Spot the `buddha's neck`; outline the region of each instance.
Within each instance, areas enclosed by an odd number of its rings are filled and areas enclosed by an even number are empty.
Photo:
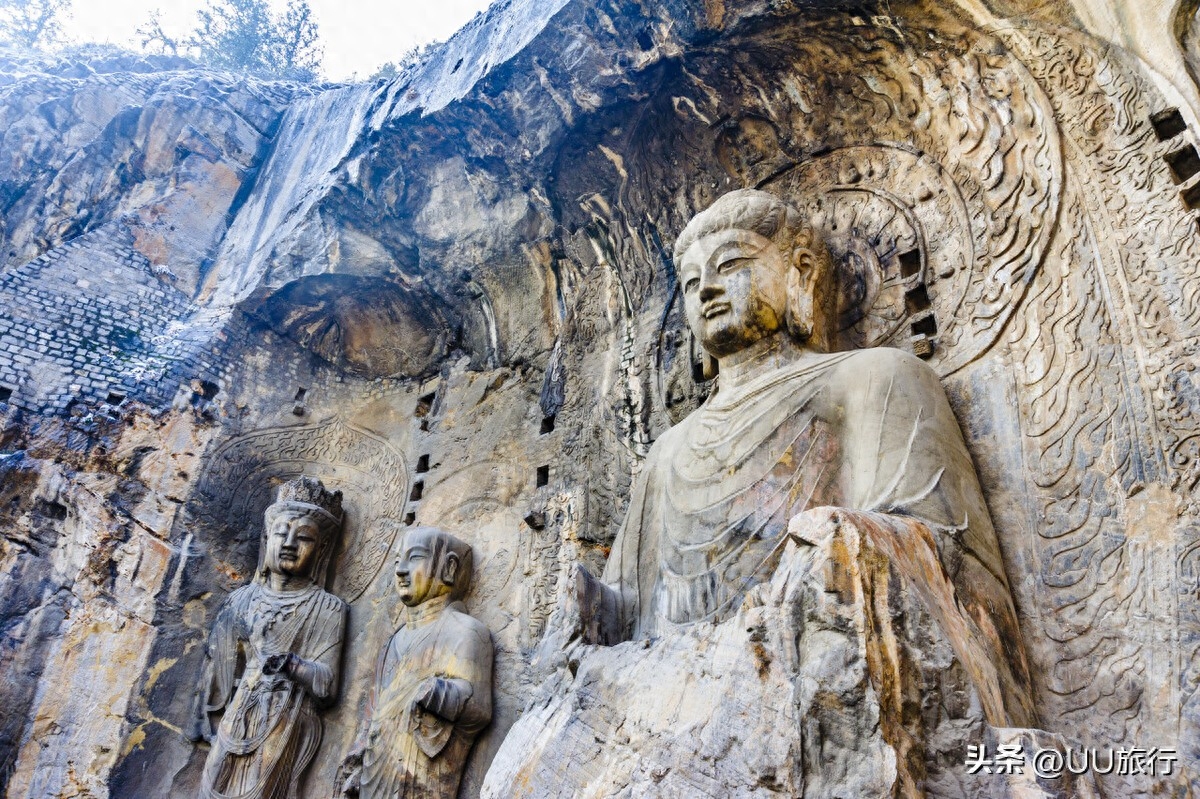
[[[271,571],[268,576],[267,584],[270,589],[278,593],[284,593],[301,591],[311,586],[314,582],[306,575],[290,575],[274,571]]]
[[[787,332],[782,330],[737,352],[718,359],[720,385],[722,391],[736,391],[750,380],[766,371],[780,368],[794,364],[812,352],[797,343]]]

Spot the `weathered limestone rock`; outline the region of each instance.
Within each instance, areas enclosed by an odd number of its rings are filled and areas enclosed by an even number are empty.
[[[226,225],[274,133],[282,108],[302,89],[205,72],[181,59],[156,58],[92,61],[64,74],[62,65],[16,60],[0,56],[0,117],[5,139],[0,163],[5,201],[1,227],[6,245],[0,263],[14,267],[105,223],[122,220],[134,230],[134,249],[153,263],[171,286],[191,295],[200,281],[212,248],[221,240]]]
[[[1021,775],[967,774],[967,745],[982,744],[987,727],[984,705],[960,652],[981,655],[977,628],[956,597],[931,534],[900,536],[882,515],[820,508],[795,517],[777,571],[725,622],[688,625],[652,638],[602,648],[576,642],[509,734],[488,775],[482,797],[653,796],[800,796],[824,799],[839,797],[1098,796],[1090,785],[1043,784]]]
[[[8,55],[0,72],[0,453],[0,791],[15,797],[195,796],[209,751],[185,738],[205,642],[221,605],[256,573],[263,513],[274,485],[307,474],[344,493],[347,524],[328,591],[349,604],[340,700],[321,714],[325,734],[300,793],[327,799],[359,729],[379,652],[397,631],[402,613],[389,564],[406,525],[437,525],[472,546],[477,573],[463,606],[495,639],[493,719],[468,755],[459,796],[477,796],[495,753],[548,674],[533,659],[550,648],[563,574],[603,571],[651,448],[715,389],[687,328],[674,241],[694,214],[734,188],[760,188],[791,204],[826,243],[838,275],[838,333],[846,350],[889,346],[923,359],[942,384],[980,482],[1028,662],[1037,726],[986,726],[968,709],[972,735],[883,701],[867,665],[840,695],[876,695],[879,729],[856,723],[843,751],[902,752],[906,734],[934,755],[896,759],[897,785],[924,768],[929,790],[974,797],[1005,782],[958,784],[968,742],[1178,750],[1176,796],[1193,794],[1200,754],[1200,532],[1195,489],[1200,468],[1200,321],[1194,3],[1089,0],[850,3],[683,0],[514,0],[498,5],[395,79],[370,86],[294,86],[223,76],[180,61],[102,57],[65,63]],[[913,651],[971,673],[951,631],[921,637],[905,626],[888,652]],[[730,771],[713,761],[696,773],[762,792],[761,769],[730,743]],[[682,674],[715,653],[682,633],[673,645],[659,638],[663,673]],[[761,744],[779,774],[819,779],[785,753],[818,740],[809,734]],[[600,686],[633,678],[606,665],[626,644],[578,657]],[[726,658],[756,643],[728,621],[709,624]],[[1098,787],[1110,797],[1152,796],[1164,783],[1139,778]],[[891,582],[886,590],[910,619],[933,611]],[[748,704],[688,695],[717,707],[750,730]],[[762,683],[799,696],[778,663]],[[903,673],[900,685],[941,689],[923,670]],[[728,670],[748,692],[763,681],[740,665]],[[649,743],[608,774],[653,759]],[[695,716],[717,744],[726,723]]]

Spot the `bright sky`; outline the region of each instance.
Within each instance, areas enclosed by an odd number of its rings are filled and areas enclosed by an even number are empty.
[[[487,0],[309,0],[324,48],[324,77],[333,80],[347,80],[355,73],[363,80],[386,62],[397,62],[407,50],[431,41],[447,39],[475,15],[490,4]],[[194,28],[196,11],[208,4],[204,0],[73,0],[69,18],[63,26],[67,36],[75,42],[101,42],[138,49],[136,30],[156,8],[160,9],[164,29],[170,34],[184,34]],[[271,0],[278,10],[286,7],[286,0]]]

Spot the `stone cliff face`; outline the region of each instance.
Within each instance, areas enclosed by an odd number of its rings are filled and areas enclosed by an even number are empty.
[[[709,392],[683,322],[671,245],[690,216],[730,189],[756,185],[788,198],[824,233],[842,270],[841,346],[895,345],[922,354],[943,379],[985,488],[1019,610],[1044,729],[1096,746],[1176,747],[1190,776],[1198,764],[1198,468],[1196,172],[1191,6],[1170,7],[1170,46],[1108,41],[1102,4],[1042,4],[1036,13],[992,5],[557,0],[501,2],[392,82],[309,87],[221,75],[175,60],[123,59],[59,65],[15,56],[0,64],[0,417],[0,781],[9,796],[193,796],[206,750],[184,739],[206,634],[218,605],[251,574],[271,481],[306,472],[345,492],[349,522],[330,588],[352,605],[341,699],[329,713],[305,796],[330,796],[338,764],[354,738],[377,653],[397,623],[388,549],[411,523],[443,526],[475,547],[476,585],[466,603],[496,640],[496,719],[476,745],[460,795],[476,796],[501,741],[545,676],[530,665],[570,563],[602,566],[648,446]]]

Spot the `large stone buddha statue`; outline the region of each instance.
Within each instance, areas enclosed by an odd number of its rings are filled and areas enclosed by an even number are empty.
[[[937,375],[918,358],[891,347],[830,353],[834,281],[827,252],[790,206],[764,191],[744,190],[729,193],[694,218],[678,238],[674,252],[689,326],[718,371],[717,388],[702,406],[655,442],[634,488],[627,516],[599,582],[579,568],[574,581],[586,640],[596,643],[655,637],[696,622],[719,623],[736,613],[756,586],[772,577],[786,544],[789,521],[800,515],[867,518],[902,550],[911,542],[935,540],[937,557],[954,594],[949,604],[983,634],[965,658],[976,663],[986,715],[995,726],[1030,726],[1034,715],[1020,634],[999,548],[970,456]]]

